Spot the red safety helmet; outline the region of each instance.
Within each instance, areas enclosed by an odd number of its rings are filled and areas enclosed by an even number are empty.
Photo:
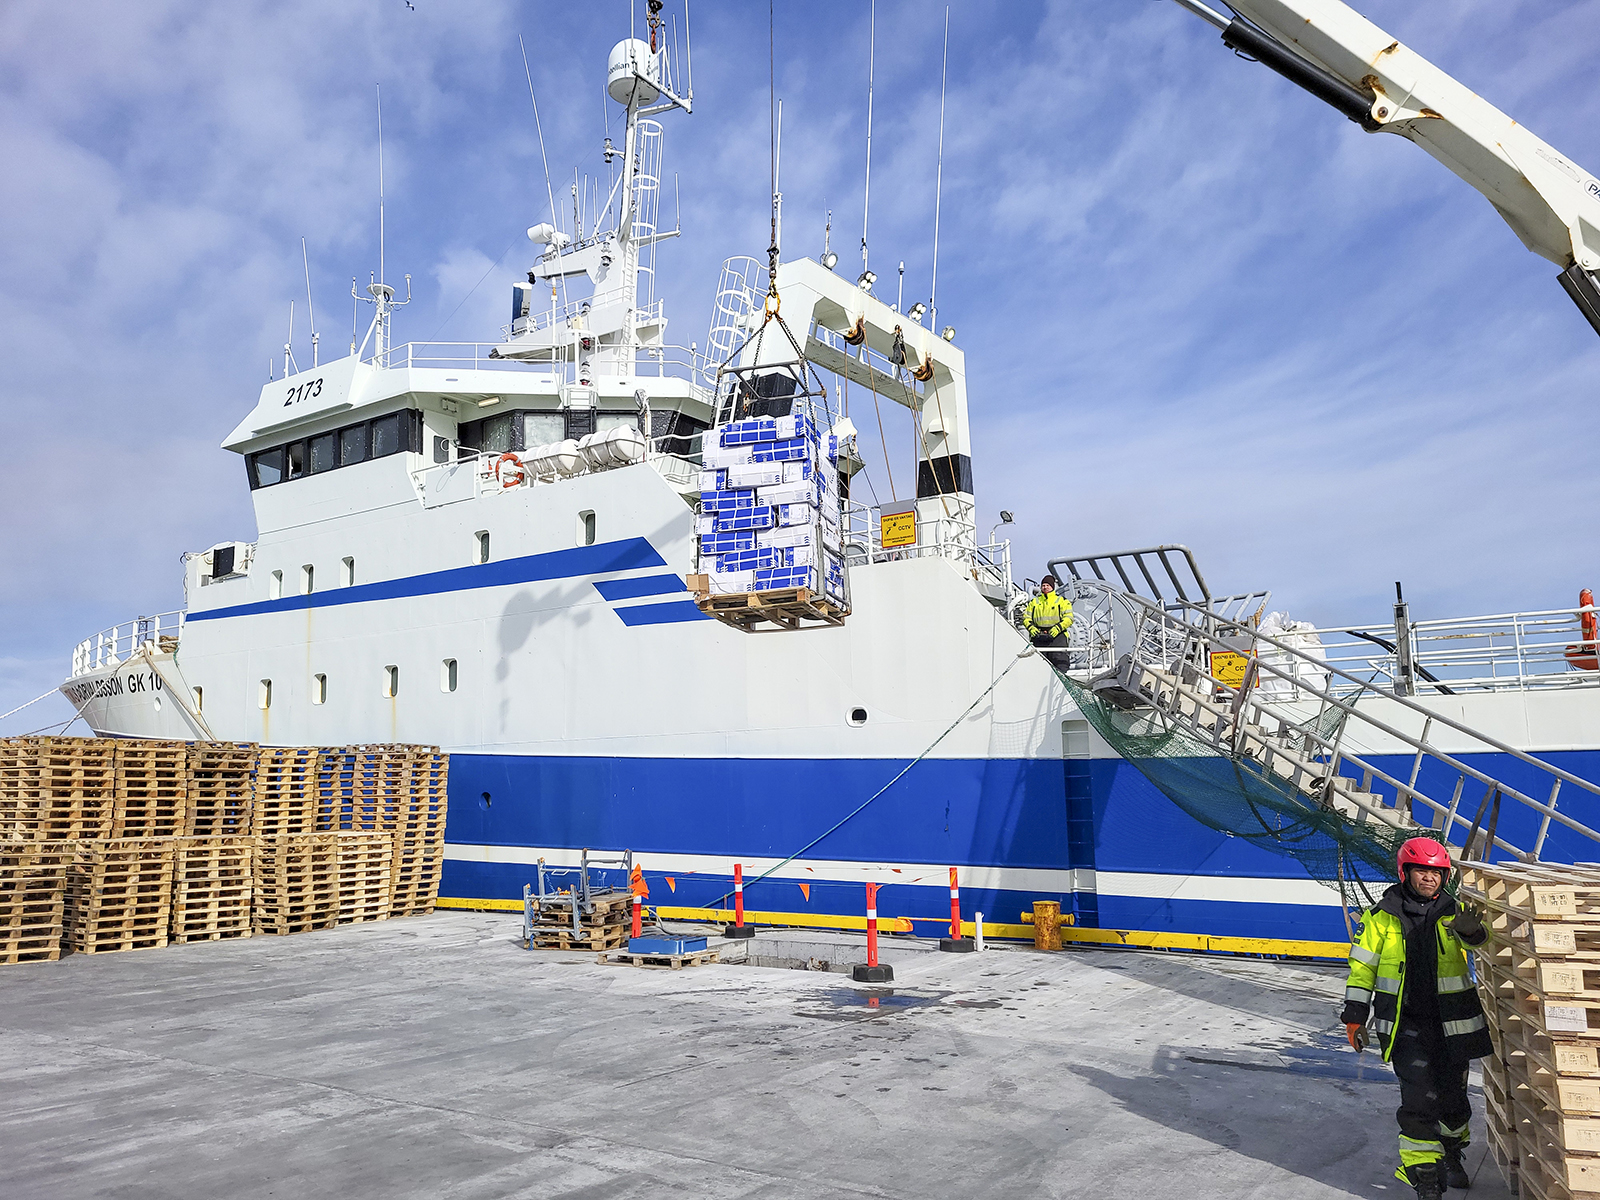
[[[1406,869],[1410,867],[1425,867],[1436,868],[1448,871],[1451,866],[1449,854],[1445,847],[1433,839],[1424,837],[1408,839],[1400,848],[1397,858],[1397,867],[1400,879],[1404,882]]]

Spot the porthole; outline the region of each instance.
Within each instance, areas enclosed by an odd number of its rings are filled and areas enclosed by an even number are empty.
[[[484,529],[474,533],[473,554],[473,562],[477,564],[484,564],[490,561],[490,533]]]
[[[867,710],[863,707],[855,707],[850,710],[848,717],[848,723],[853,726],[862,726],[867,722],[868,716]]]
[[[304,564],[301,569],[301,584],[300,588],[301,594],[309,595],[314,591],[315,581],[315,570],[313,564]]]
[[[349,587],[355,585],[355,559],[351,556],[346,556],[341,560],[342,572],[342,586]]]
[[[578,514],[577,529],[577,544],[581,546],[588,546],[596,543],[596,516],[594,511],[586,510]]]
[[[269,599],[276,600],[282,597],[283,574],[282,570],[273,570],[270,575],[268,585]]]
[[[258,696],[258,707],[263,710],[270,709],[272,700],[272,679],[263,679],[259,681]]]
[[[398,682],[399,674],[397,665],[387,665],[384,669],[384,688],[383,693],[386,698],[395,698],[398,693]]]
[[[326,702],[327,694],[327,674],[319,673],[313,676],[311,700],[314,705],[321,705]]]
[[[192,689],[193,693],[194,705],[196,712],[203,711],[204,703],[204,696],[203,687],[197,686]]]
[[[458,671],[457,660],[453,658],[442,660],[440,681],[441,691],[447,693],[452,693],[457,690],[458,678]]]

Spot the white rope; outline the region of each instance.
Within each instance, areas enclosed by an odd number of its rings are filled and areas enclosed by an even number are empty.
[[[58,693],[58,688],[51,688],[46,692],[35,698],[3,714],[0,714],[0,720],[3,720],[37,703],[50,696]]]

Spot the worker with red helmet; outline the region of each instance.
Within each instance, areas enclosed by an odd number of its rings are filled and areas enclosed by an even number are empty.
[[[1414,1187],[1419,1200],[1435,1200],[1450,1187],[1466,1189],[1470,1182],[1460,1158],[1469,1140],[1470,1110],[1466,1079],[1470,1060],[1493,1053],[1486,1020],[1462,948],[1482,945],[1488,935],[1477,912],[1459,905],[1443,886],[1452,865],[1446,848],[1429,837],[1406,840],[1398,852],[1399,879],[1363,917],[1359,939],[1351,946],[1343,1020],[1352,1047],[1359,1051],[1366,1046],[1369,1017],[1386,1061],[1393,1066],[1401,1088],[1398,1178]]]

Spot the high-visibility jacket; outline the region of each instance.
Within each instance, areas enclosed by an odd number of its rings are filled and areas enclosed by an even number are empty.
[[[1058,591],[1047,592],[1042,592],[1031,600],[1024,613],[1024,623],[1029,633],[1034,634],[1060,626],[1064,633],[1072,624],[1072,602]]]
[[[1399,1028],[1406,974],[1406,944],[1400,912],[1401,884],[1391,885],[1379,903],[1363,915],[1360,936],[1350,950],[1344,1022],[1364,1025],[1370,1015],[1381,1043],[1384,1062],[1389,1060]],[[1468,968],[1462,945],[1480,945],[1487,935],[1470,944],[1453,930],[1454,913],[1439,918],[1435,925],[1437,986],[1439,1017],[1446,1043],[1454,1058],[1461,1062],[1493,1053],[1484,1013]]]

